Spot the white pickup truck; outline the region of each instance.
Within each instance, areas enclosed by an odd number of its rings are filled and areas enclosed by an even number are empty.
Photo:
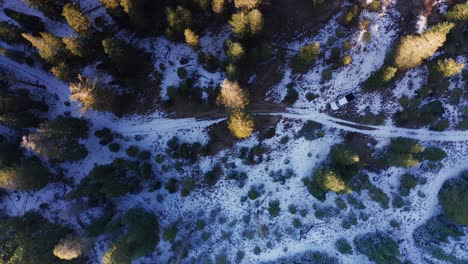
[[[337,110],[342,106],[354,100],[355,98],[354,94],[352,93],[350,93],[345,96],[337,100],[330,103],[332,110]]]

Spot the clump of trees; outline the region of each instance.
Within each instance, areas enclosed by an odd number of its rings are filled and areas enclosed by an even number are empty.
[[[396,112],[393,116],[394,121],[398,126],[411,127],[415,127],[433,124],[436,120],[440,119],[445,112],[442,102],[437,100],[421,105],[421,99],[416,97],[417,98],[410,99],[404,95],[399,101],[403,108],[403,110]]]
[[[72,117],[58,116],[57,118],[41,123],[36,131],[30,134],[27,138],[25,143],[34,151],[40,155],[52,160],[67,161],[77,161],[85,158],[88,154],[86,146],[80,143],[79,140],[88,137],[89,125],[86,120]]]
[[[102,260],[103,264],[124,263],[129,263],[152,252],[159,241],[159,222],[157,216],[152,213],[147,211],[140,207],[134,207],[128,211],[121,217],[112,223],[112,229],[118,230],[118,236],[110,245],[108,249],[105,253]]]
[[[102,200],[106,198],[111,198],[118,197],[137,190],[140,185],[141,177],[142,173],[141,172],[142,167],[139,166],[139,162],[126,160],[119,157],[109,164],[95,166],[88,175],[87,177],[82,180],[74,193],[69,196],[76,197],[88,196],[95,200]]]
[[[446,153],[442,149],[435,147],[429,147],[425,149],[416,140],[405,138],[400,137],[398,138],[392,139],[384,157],[386,164],[390,166],[403,167],[413,167],[419,165],[422,161],[427,160],[434,162],[439,161],[446,157]]]
[[[441,205],[444,210],[446,216],[451,219],[455,222],[459,224],[467,226],[468,224],[468,207],[466,206],[468,203],[468,171],[464,171],[456,178],[450,179],[445,182],[439,192],[439,200]]]
[[[351,180],[365,164],[360,161],[359,155],[352,149],[344,145],[338,144],[332,146],[329,155],[328,161],[321,167],[314,172],[312,179],[307,178],[303,179],[304,184],[307,186],[308,190],[313,196],[322,201],[326,200],[325,199],[326,192],[330,191],[340,193],[349,193],[352,191],[350,186]]]
[[[373,261],[378,264],[393,263],[400,263],[399,259],[400,255],[400,251],[397,242],[388,235],[381,232],[376,232],[374,233],[368,233],[364,235],[355,237],[354,242],[356,249],[356,251],[367,256],[369,260]]]
[[[63,238],[70,234],[71,230],[65,227],[50,222],[37,212],[28,211],[23,216],[9,217],[0,221],[0,245],[1,251],[0,258],[0,262],[5,263],[27,263],[32,264],[55,263],[65,263],[53,255],[54,246]],[[81,262],[86,262],[86,258],[81,258]]]

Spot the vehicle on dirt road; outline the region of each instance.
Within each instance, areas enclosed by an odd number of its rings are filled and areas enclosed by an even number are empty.
[[[345,96],[337,100],[330,103],[332,110],[337,110],[342,106],[354,100],[355,98],[354,94],[352,93],[350,93]]]

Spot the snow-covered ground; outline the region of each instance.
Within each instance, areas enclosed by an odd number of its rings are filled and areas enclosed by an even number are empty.
[[[425,263],[425,253],[415,246],[412,236],[414,229],[439,212],[437,193],[445,180],[468,168],[468,132],[451,130],[440,132],[418,129],[397,128],[390,125],[380,126],[364,125],[332,117],[320,112],[328,102],[347,92],[360,93],[360,83],[383,65],[386,53],[398,36],[397,22],[399,16],[389,0],[383,11],[378,13],[362,12],[361,19],[370,19],[372,40],[368,43],[363,41],[363,31],[354,32],[349,36],[355,47],[348,53],[354,58],[350,65],[333,70],[332,80],[322,83],[321,72],[329,67],[322,58],[306,74],[292,74],[288,68],[282,81],[269,92],[270,99],[279,102],[286,92],[286,86],[293,81],[299,89],[299,100],[284,113],[276,113],[282,117],[276,128],[276,136],[260,142],[258,134],[218,153],[214,156],[203,157],[187,170],[198,173],[198,178],[218,164],[222,166],[226,176],[230,171],[245,172],[248,177],[242,187],[223,176],[212,188],[202,185],[185,198],[178,193],[170,194],[163,188],[155,192],[146,188],[138,194],[129,194],[114,200],[119,212],[138,205],[159,215],[162,229],[177,221],[180,225],[178,239],[186,239],[190,232],[182,227],[199,219],[205,220],[208,226],[203,230],[211,235],[210,239],[204,241],[199,234],[193,236],[188,259],[207,254],[214,257],[223,254],[234,257],[238,250],[246,253],[242,263],[258,263],[314,249],[338,256],[334,243],[343,236],[351,242],[354,236],[377,230],[388,232],[398,241],[403,256],[415,263]],[[325,202],[321,203],[309,194],[302,181],[303,177],[309,177],[317,166],[325,160],[331,146],[342,142],[345,132],[359,133],[377,139],[377,149],[385,146],[392,137],[404,137],[417,139],[425,146],[441,146],[448,154],[442,162],[443,168],[428,170],[423,166],[410,169],[389,168],[377,174],[366,170],[373,184],[382,189],[388,197],[393,197],[399,185],[399,177],[408,172],[426,179],[426,183],[418,185],[408,196],[409,207],[383,209],[364,192],[353,195],[365,204],[366,209],[358,210],[349,205],[332,217],[318,219],[314,214],[319,207],[334,206],[334,198],[347,196],[329,193]],[[165,113],[158,112],[145,116],[132,116],[118,119],[111,114],[92,111],[82,113],[76,102],[66,105],[71,93],[66,85],[41,69],[19,64],[6,58],[0,58],[0,64],[10,69],[19,77],[46,85],[48,90],[43,92],[51,106],[50,118],[69,111],[74,116],[82,116],[92,123],[90,138],[84,141],[90,153],[83,161],[63,164],[67,176],[78,182],[97,164],[106,164],[118,157],[125,157],[125,152],[113,153],[99,144],[93,132],[106,127],[123,136],[118,140],[124,149],[132,144],[151,151],[153,155],[163,154],[168,140],[176,135],[182,142],[208,143],[207,128],[224,120],[173,119],[164,118]],[[166,96],[166,88],[178,84],[177,68],[185,67],[188,72],[202,76],[197,84],[201,87],[216,85],[225,77],[223,73],[210,73],[200,67],[196,53],[186,45],[172,43],[162,38],[143,40],[139,45],[156,54],[158,63],[164,64],[161,97]],[[46,188],[34,193],[10,192],[11,199],[0,205],[11,215],[19,215],[28,210],[37,210],[42,203],[48,203],[50,208],[43,214],[51,220],[76,225],[76,215],[71,216],[66,210],[71,204],[63,198],[72,188],[50,183]],[[406,73],[395,85],[392,94],[396,99],[402,95],[413,96],[425,81],[427,73],[423,66]],[[359,111],[369,106],[374,114],[382,110],[392,113],[399,108],[379,95],[367,94],[358,98]],[[338,15],[327,23],[314,37],[288,44],[291,49],[298,49],[306,43],[317,41],[324,47],[337,28]],[[316,121],[324,126],[325,136],[312,141],[294,137],[306,121]],[[227,27],[219,32],[206,34],[201,39],[202,50],[220,50],[230,31]],[[140,259],[136,263],[166,263],[173,254],[169,242],[162,241],[152,255]],[[260,143],[266,149],[261,162],[252,166],[239,157],[243,147],[251,148]],[[185,176],[172,168],[164,173],[153,159],[152,164],[163,182],[172,177],[180,179]],[[348,229],[342,228],[342,222],[352,212],[367,215],[367,220],[359,219],[357,224]],[[93,252],[94,262],[99,263],[109,241],[100,236]],[[365,263],[369,260],[363,255],[354,254],[339,256],[342,263]],[[268,203],[275,200],[280,202],[281,214],[277,217],[271,217],[268,212]],[[57,25],[50,29],[58,35],[70,34],[69,27]],[[251,200],[245,196],[253,186],[262,194],[259,199]],[[26,12],[39,15],[21,4],[16,5],[13,1],[6,1],[5,7],[13,5]],[[274,181],[272,175],[292,172],[284,182]],[[320,94],[319,99],[310,102],[305,99],[306,92]],[[392,228],[388,222],[393,219],[400,223],[399,229]],[[455,254],[466,261],[468,253],[457,250]],[[291,205],[297,207],[297,213],[290,213],[287,208]],[[293,219],[299,219],[301,227],[292,227]],[[84,1],[86,9],[92,7],[91,1]],[[1,134],[11,133],[6,129],[0,127]],[[260,254],[253,253],[256,246],[260,248]],[[180,58],[184,58],[189,62],[181,65]],[[285,144],[282,140],[286,136],[290,139]],[[341,39],[334,46],[343,45]],[[141,136],[141,140],[135,140],[136,135]],[[455,82],[450,89],[460,84]],[[459,109],[453,109],[454,116]],[[202,263],[194,259],[193,263]]]

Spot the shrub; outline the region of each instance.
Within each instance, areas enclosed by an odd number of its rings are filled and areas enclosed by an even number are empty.
[[[287,104],[291,104],[291,105],[295,103],[298,99],[299,95],[295,88],[288,88],[286,96],[284,97],[282,102]]]
[[[138,155],[138,159],[143,160],[149,160],[151,157],[151,152],[147,150],[143,150],[145,151],[141,151]]]
[[[165,185],[165,189],[171,194],[176,193],[178,189],[178,183],[177,179],[173,178],[172,178],[168,180]]]
[[[365,255],[372,261],[376,262],[377,264],[392,263],[399,263],[400,252],[398,244],[389,236],[380,232],[374,233],[368,233],[364,235],[360,236],[354,238],[354,243],[358,252]]]
[[[335,246],[338,251],[342,254],[346,254],[348,255],[353,253],[352,247],[349,243],[345,238],[340,238],[335,242]]]
[[[349,65],[352,61],[352,57],[350,55],[346,55],[342,57],[341,62],[342,65],[345,66]]]
[[[274,200],[269,202],[269,206],[268,210],[270,214],[270,216],[275,217],[279,216],[280,212],[280,202],[278,200]]]
[[[21,35],[21,29],[15,25],[4,21],[0,21],[0,40],[1,40],[9,44],[19,44],[23,42],[25,41]]]
[[[302,47],[297,54],[293,57],[292,62],[293,67],[297,70],[299,71],[303,71],[315,61],[320,53],[320,46],[318,42],[308,44]]]
[[[418,182],[416,177],[410,174],[405,174],[401,176],[400,180],[399,193],[404,196],[410,195],[409,194],[411,189],[415,187],[416,187]]]
[[[443,159],[447,156],[446,152],[441,149],[437,147],[427,147],[421,154],[422,158],[426,160],[433,161],[433,162],[442,160]]]
[[[332,160],[332,162],[340,166],[350,166],[359,162],[361,160],[360,159],[358,155],[355,151],[350,148],[342,144],[332,145],[330,152],[330,156]]]
[[[119,158],[108,164],[95,166],[90,172],[87,177],[82,180],[73,195],[74,196],[80,197],[84,195],[95,197],[103,196],[106,198],[112,198],[121,196],[128,193],[133,192],[139,187],[140,181],[138,170],[137,163]]]
[[[468,203],[468,171],[464,171],[456,178],[447,180],[443,185],[441,189],[438,194],[440,203],[447,217],[448,217],[457,223],[463,225],[468,225],[468,207],[466,206]]]
[[[261,195],[259,191],[254,187],[251,187],[251,188],[248,193],[248,197],[250,200],[254,200],[260,197]]]
[[[133,146],[129,146],[126,150],[126,154],[130,157],[136,157],[138,155],[139,151],[139,150],[138,146],[132,145]]]
[[[162,237],[164,241],[174,241],[179,231],[179,229],[176,223],[173,224],[169,226],[164,229]]]
[[[121,148],[120,144],[118,143],[110,143],[108,147],[111,152],[119,152]]]
[[[364,88],[368,90],[374,90],[380,88],[389,82],[395,75],[397,71],[397,68],[393,67],[386,67],[371,74],[371,75],[364,83]]]
[[[449,121],[445,119],[442,119],[440,120],[429,128],[430,130],[439,131],[443,131],[447,129],[449,127],[450,123]]]

